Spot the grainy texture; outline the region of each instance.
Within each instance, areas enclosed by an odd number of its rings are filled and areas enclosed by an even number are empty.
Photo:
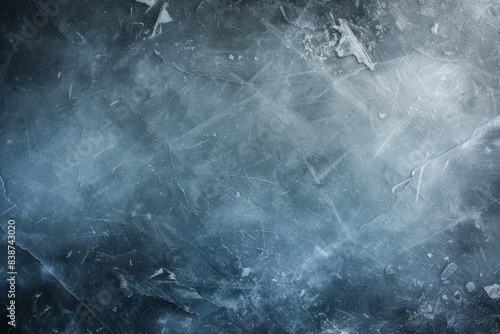
[[[0,210],[3,246],[7,244],[7,220],[16,219],[17,325],[15,333],[500,333],[500,225],[500,4],[494,0],[409,1],[287,1],[41,0],[3,1],[1,17],[0,80]],[[2,291],[7,291],[7,252],[2,259]]]

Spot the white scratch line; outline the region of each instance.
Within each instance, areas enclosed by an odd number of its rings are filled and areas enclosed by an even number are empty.
[[[445,165],[442,170],[441,174],[439,175],[443,175],[443,174],[449,163],[449,159],[448,159]]]
[[[412,179],[411,177],[399,183],[392,187],[392,192],[393,194],[396,190],[398,188],[404,184],[405,184],[411,181]]]
[[[188,149],[190,149],[198,146],[202,146],[203,144],[208,142],[212,140],[214,138],[210,138],[210,139],[205,140],[193,145],[188,147]]]
[[[110,145],[94,155],[91,159],[97,158],[96,157],[104,152],[109,149],[114,147],[115,145],[116,144],[112,144]]]
[[[414,203],[416,203],[418,200],[421,184],[423,172],[428,162],[427,163],[428,156],[429,158],[429,153],[427,153],[424,164],[421,168],[420,171],[419,175],[419,179],[418,183],[417,188],[416,198]]]
[[[388,145],[390,141],[396,132],[396,129],[394,129],[391,133],[386,139],[382,145],[377,151],[375,155],[375,157],[376,157],[383,152]]]
[[[184,137],[184,136],[188,135],[193,132],[194,132],[200,128],[207,125],[208,124],[212,121],[216,120],[225,116],[229,113],[225,112],[224,113],[218,114],[203,122],[197,126],[188,131],[179,137],[175,139],[177,141]]]

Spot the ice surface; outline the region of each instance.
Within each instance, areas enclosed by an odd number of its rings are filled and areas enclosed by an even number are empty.
[[[3,7],[1,26],[4,37],[0,49],[0,208],[3,246],[7,245],[7,221],[16,220],[18,333],[493,333],[500,332],[498,286],[500,243],[500,100],[499,5],[494,1],[207,1],[31,1],[11,1]],[[5,279],[6,264],[0,270]]]
[[[150,7],[154,5],[156,1],[157,0],[136,0],[137,2],[145,4],[149,6]]]
[[[364,46],[360,42],[356,37],[350,27],[348,22],[344,19],[339,19],[340,26],[335,24],[335,20],[332,14],[330,13],[332,27],[339,31],[341,33],[341,37],[335,48],[335,50],[340,58],[351,54],[355,56],[359,63],[364,63],[369,69],[373,71],[375,67],[368,52]]]
[[[466,289],[469,293],[475,290],[476,288],[474,283],[472,282],[468,282],[466,285]]]
[[[441,279],[444,281],[448,280],[453,273],[458,269],[458,267],[455,263],[451,263],[447,265],[441,274]]]
[[[500,285],[496,284],[492,284],[494,285],[484,287],[484,289],[487,293],[490,298],[493,299],[499,299],[500,297]]]

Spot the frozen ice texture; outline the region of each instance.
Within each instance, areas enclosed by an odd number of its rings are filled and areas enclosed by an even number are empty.
[[[466,289],[469,293],[475,290],[476,287],[474,283],[472,282],[468,282],[465,287],[466,287]]]
[[[458,267],[455,263],[451,263],[447,265],[441,274],[441,280],[445,281],[449,279],[454,272],[458,269]]]
[[[150,7],[151,7],[158,1],[156,0],[136,0],[137,2],[145,4],[149,6]]]
[[[339,25],[336,24],[333,16],[330,12],[331,23],[333,27],[341,33],[341,37],[339,41],[335,47],[335,50],[340,58],[349,55],[354,55],[359,63],[364,63],[372,72],[375,68],[375,65],[372,61],[370,56],[367,50],[361,43],[354,34],[348,23],[345,19],[339,19]]]
[[[488,295],[491,299],[496,299],[500,298],[500,285],[496,284],[492,284],[494,285],[484,287],[484,289]]]
[[[400,333],[470,333],[498,331],[498,301],[482,289],[498,282],[500,243],[500,131],[499,5],[494,1],[224,1],[220,0],[122,1],[18,1],[6,1],[2,9],[0,60],[0,225],[5,233],[8,219],[16,219],[19,263],[19,332],[34,333]],[[53,15],[38,13],[52,2]],[[467,281],[481,287],[468,294]]]

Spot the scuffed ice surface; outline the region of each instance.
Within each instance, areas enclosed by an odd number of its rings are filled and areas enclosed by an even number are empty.
[[[48,8],[29,1],[4,1],[2,8],[0,173],[2,183],[0,209],[4,233],[9,218],[17,221],[19,306],[17,333],[500,333],[500,261],[500,119],[499,115],[500,63],[500,5],[494,0],[410,1],[116,1],[68,1]],[[47,22],[21,36],[27,21],[42,10],[50,14]]]

